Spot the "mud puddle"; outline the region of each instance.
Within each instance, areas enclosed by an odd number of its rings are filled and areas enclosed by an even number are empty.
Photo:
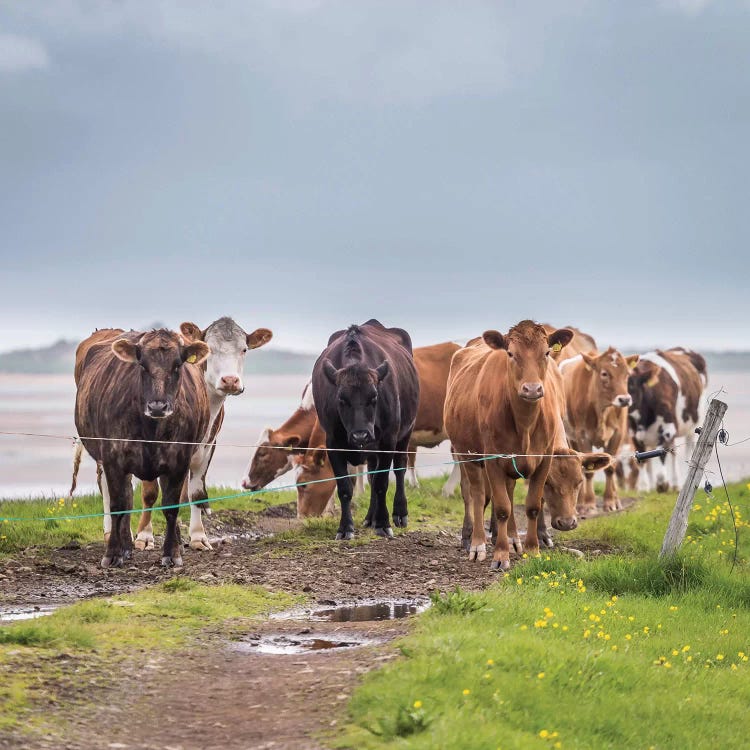
[[[325,606],[308,609],[294,609],[272,615],[270,619],[291,620],[306,620],[318,622],[333,622],[337,623],[352,622],[368,622],[401,619],[421,613],[429,607],[429,600],[422,598],[416,599],[395,599],[369,600],[347,603],[338,603],[334,601],[319,602]]]
[[[0,624],[10,623],[19,621],[35,619],[52,614],[58,607],[53,605],[45,606],[4,608],[0,607]]]
[[[259,636],[253,636],[250,640],[233,644],[233,650],[248,653],[287,655],[354,648],[374,644],[374,640],[350,633],[343,637],[338,634],[305,635],[301,634],[295,635],[278,633]]]

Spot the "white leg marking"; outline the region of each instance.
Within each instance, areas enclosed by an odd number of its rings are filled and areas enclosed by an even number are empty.
[[[454,464],[452,471],[441,492],[444,497],[451,497],[460,483],[461,478],[460,471],[460,464]]]
[[[406,470],[406,483],[411,487],[418,487],[419,483],[415,467],[410,465]]]
[[[110,495],[105,473],[102,471],[101,478],[101,486],[103,498],[103,512],[104,510],[103,524],[104,536],[106,542],[108,540],[112,530],[111,504]]]

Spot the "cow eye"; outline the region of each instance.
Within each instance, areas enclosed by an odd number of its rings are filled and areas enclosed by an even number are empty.
[[[242,350],[242,354],[246,354],[248,350],[248,348],[246,347]]]
[[[546,357],[549,357],[551,352],[551,350],[547,350],[545,354]]]
[[[512,352],[508,351],[507,353],[509,358],[513,358],[513,356]]]

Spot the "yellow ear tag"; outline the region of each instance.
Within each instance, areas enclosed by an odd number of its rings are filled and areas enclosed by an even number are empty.
[[[651,377],[647,383],[647,386],[652,387],[656,385],[658,383],[659,379],[659,375],[657,372],[657,374]]]
[[[585,469],[589,471],[592,471],[594,468],[593,464],[589,464],[585,466]]]
[[[186,360],[188,363],[195,364],[197,360],[197,356],[195,354],[191,354]]]
[[[556,353],[560,352],[562,348],[562,345],[558,342],[559,343],[555,343],[552,347],[552,350]]]

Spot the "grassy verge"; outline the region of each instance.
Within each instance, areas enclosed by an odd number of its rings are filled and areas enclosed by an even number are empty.
[[[400,645],[402,659],[368,676],[350,703],[351,722],[332,743],[337,747],[378,748],[663,748],[746,747],[744,719],[750,695],[750,581],[746,552],[750,494],[744,484],[729,488],[738,526],[740,554],[732,572],[730,560],[734,553],[734,533],[728,504],[720,498],[699,497],[692,513],[686,542],[679,556],[665,564],[656,558],[675,497],[648,495],[631,512],[586,521],[573,537],[610,542],[620,553],[587,561],[556,553],[525,561],[483,594],[444,593]]]
[[[0,730],[24,726],[32,706],[45,705],[58,706],[95,699],[92,693],[84,689],[96,675],[105,674],[114,662],[132,657],[134,653],[169,652],[184,646],[207,628],[218,628],[227,636],[246,626],[248,620],[301,602],[303,598],[280,593],[271,593],[261,587],[243,587],[235,585],[202,586],[184,577],[176,577],[165,583],[133,594],[83,602],[61,609],[49,616],[35,620],[20,622],[0,628],[0,671],[9,676],[0,685]],[[31,728],[53,731],[54,727],[45,726],[37,711],[33,715]],[[64,668],[65,663],[76,665],[74,675]]]

